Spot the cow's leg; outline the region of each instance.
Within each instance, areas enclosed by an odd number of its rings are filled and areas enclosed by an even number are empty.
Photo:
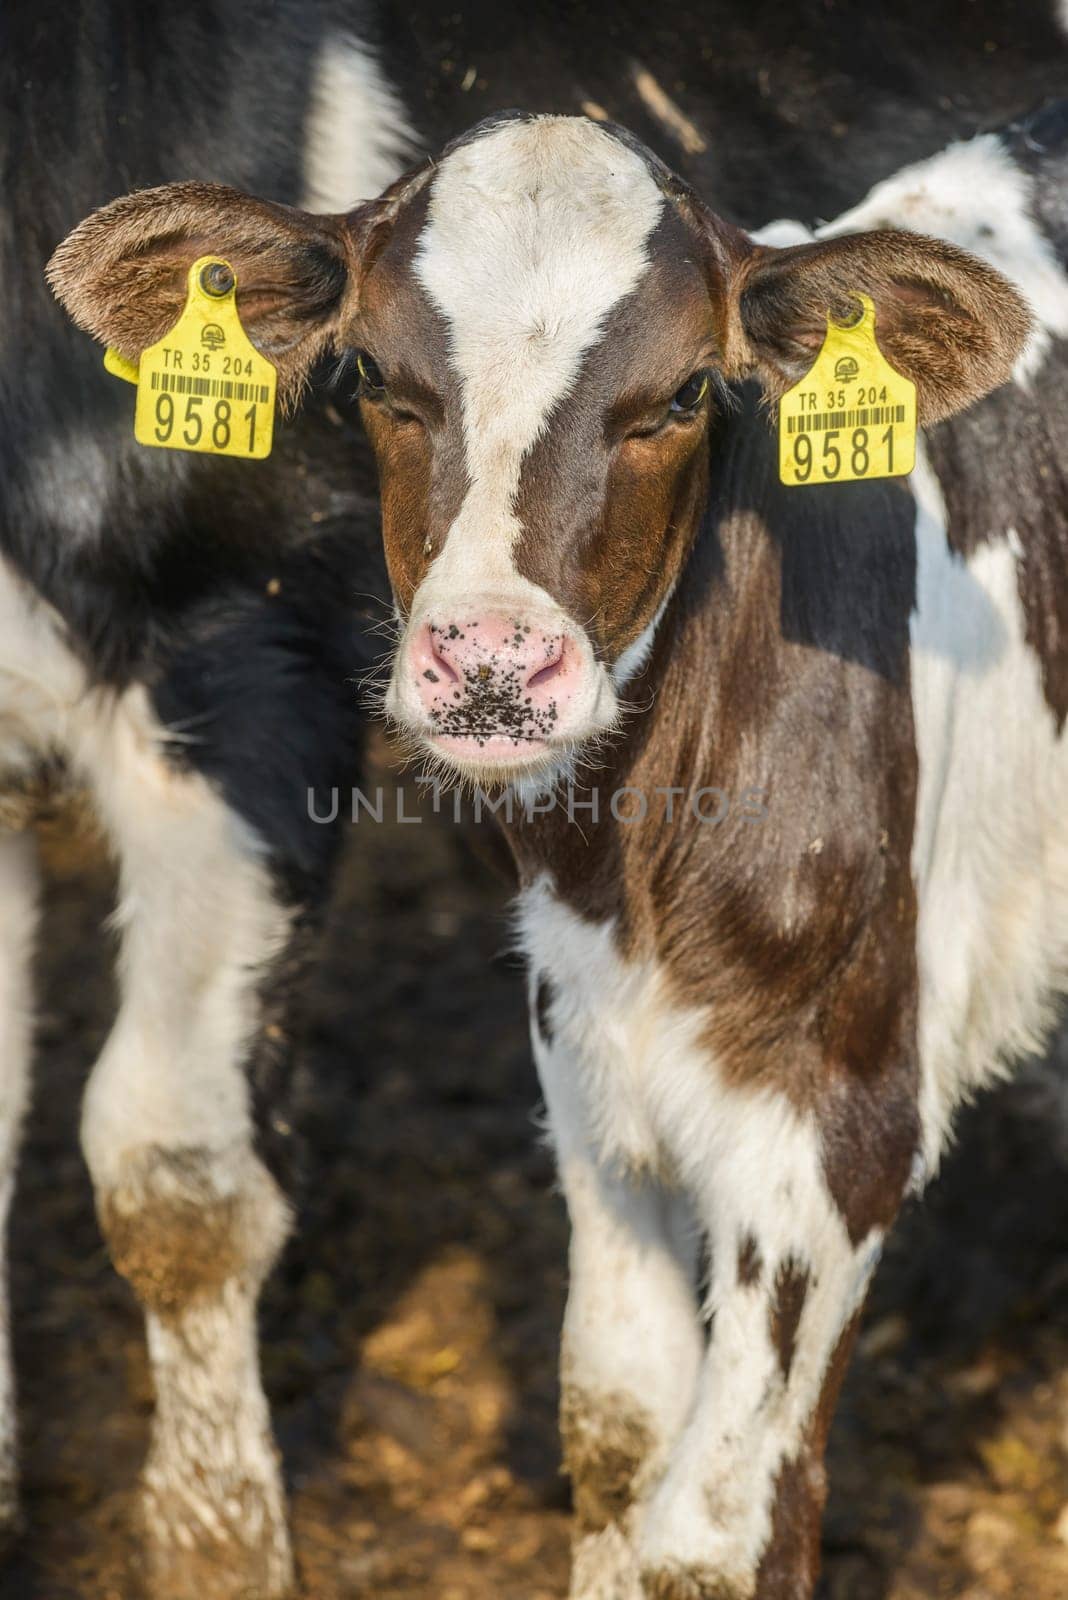
[[[632,1506],[661,1469],[686,1420],[693,1398],[704,1343],[696,1291],[698,1240],[689,1209],[680,1194],[649,1177],[631,1177],[602,1162],[583,1089],[582,1064],[563,1038],[555,1038],[543,998],[534,1008],[534,1049],[548,1110],[550,1127],[571,1221],[570,1282],[563,1337],[561,1418],[565,1463],[572,1480],[576,1514],[572,1600],[634,1600],[640,1593],[628,1535]]]
[[[148,703],[135,690],[93,729],[92,747],[83,752],[120,863],[120,1010],[86,1092],[82,1133],[99,1215],[116,1268],[127,1278],[143,1307],[157,1403],[142,1492],[154,1596],[274,1598],[289,1589],[291,1565],[280,1471],[258,1367],[256,1305],[259,1289],[286,1236],[290,1216],[283,1195],[255,1152],[249,1066],[281,1024],[266,1018],[293,939],[293,916],[280,902],[258,842],[206,781],[166,760]]]
[[[14,1186],[20,1134],[28,1094],[31,1041],[32,981],[31,962],[37,915],[38,878],[35,839],[30,833],[0,831],[0,1250],[4,1251],[0,1271],[0,1534],[12,1528],[17,1520],[16,1403],[10,1342],[7,1273],[7,1223]]]
[[[693,1413],[661,1480],[640,1512],[636,1537],[645,1593],[653,1600],[810,1600],[818,1571],[826,1435],[863,1300],[888,1224],[904,1192],[917,1139],[917,1120],[907,1095],[879,1106],[861,1084],[862,1107],[836,1102],[836,1123],[797,1113],[780,1094],[721,1091],[700,1185],[700,1208],[710,1234],[710,1338]],[[839,1084],[838,1093],[848,1098],[852,1085]]]

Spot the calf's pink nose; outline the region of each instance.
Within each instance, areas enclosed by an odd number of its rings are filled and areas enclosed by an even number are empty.
[[[420,700],[431,721],[434,736],[449,741],[519,745],[542,742],[553,735],[578,687],[581,676],[581,659],[575,643],[566,632],[551,632],[532,622],[503,615],[485,614],[448,622],[431,621],[418,629],[409,646],[409,666]]]

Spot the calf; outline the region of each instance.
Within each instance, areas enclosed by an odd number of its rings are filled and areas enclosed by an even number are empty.
[[[235,264],[251,337],[275,353],[290,396],[323,346],[349,353],[380,472],[386,553],[402,632],[386,701],[391,717],[449,773],[500,787],[522,884],[518,918],[530,967],[532,1038],[573,1225],[572,1282],[564,1332],[562,1428],[576,1499],[575,1600],[804,1600],[816,1581],[826,1433],[869,1280],[898,1208],[935,1168],[957,1104],[1043,1029],[1068,958],[1064,720],[1068,707],[1058,338],[1068,330],[1060,176],[1067,119],[1056,109],[1021,135],[986,136],[891,179],[821,238],[777,249],[730,226],[624,131],[573,117],[497,118],[356,211],[314,219],[207,185],[179,185],[116,202],[75,231],[51,263],[52,284],[80,323],[132,360],[177,317],[189,262],[209,247]],[[929,444],[912,480],[783,489],[766,408],[810,367],[830,316],[847,318],[859,290],[873,299],[882,351],[915,385]]]
[[[364,407],[382,470],[386,547],[404,631],[387,700],[395,721],[467,778],[511,781],[519,799],[509,831],[522,881],[518,920],[530,970],[533,1044],[574,1229],[562,1366],[564,1443],[576,1496],[575,1600],[644,1594],[657,1600],[802,1600],[816,1583],[826,1433],[869,1280],[901,1200],[936,1167],[956,1105],[1041,1032],[1068,956],[1067,694],[1063,362],[1055,339],[1068,331],[1063,232],[1064,111],[1053,111],[1024,136],[975,140],[887,183],[818,242],[777,250],[737,235],[625,137],[570,121],[494,126],[447,154],[366,276],[353,335],[375,358]],[[1017,386],[940,429],[912,482],[789,490],[777,482],[775,443],[761,408],[807,370],[827,325],[858,288],[874,298],[883,352],[918,384],[921,421],[933,426],[1016,373]],[[1036,331],[1006,279],[946,244],[873,228],[923,229],[983,252],[1024,290],[1039,318]],[[713,787],[732,801],[717,827],[699,821],[690,800]],[[407,287],[405,327],[382,313],[386,284]],[[401,419],[415,384],[432,388],[438,412],[418,393],[419,428]]]

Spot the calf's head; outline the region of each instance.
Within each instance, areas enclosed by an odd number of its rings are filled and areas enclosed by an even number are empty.
[[[1024,305],[997,272],[946,244],[907,234],[871,233],[779,250],[759,246],[713,213],[626,133],[578,117],[510,117],[485,124],[381,196],[343,216],[315,217],[208,185],[178,185],[127,197],[86,220],[55,253],[50,281],[77,321],[133,359],[174,322],[183,302],[188,265],[204,252],[223,254],[237,269],[239,310],[252,339],[278,366],[282,403],[292,404],[315,360],[329,349],[349,357],[380,471],[385,545],[401,630],[386,705],[394,720],[458,770],[484,778],[553,770],[575,750],[618,724],[622,689],[637,667],[683,566],[707,494],[708,430],[723,425],[729,381],[754,375],[773,399],[806,371],[822,341],[828,313],[847,319],[857,289],[873,296],[882,350],[917,385],[921,423],[947,416],[1006,379],[1029,327]]]

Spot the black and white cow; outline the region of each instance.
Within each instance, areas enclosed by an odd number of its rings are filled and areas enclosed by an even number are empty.
[[[289,1588],[291,1568],[279,1470],[259,1375],[254,1314],[259,1287],[289,1228],[284,1096],[295,995],[329,885],[338,832],[310,820],[308,792],[354,781],[362,731],[353,677],[381,652],[368,626],[382,614],[369,597],[383,590],[372,467],[357,430],[317,399],[297,427],[278,427],[273,458],[257,465],[144,450],[132,440],[132,390],[103,371],[100,351],[57,308],[43,276],[48,256],[82,215],[123,189],[198,173],[322,207],[375,192],[411,160],[412,131],[379,62],[365,8],[286,2],[263,11],[236,0],[199,8],[46,0],[6,9],[0,53],[0,283],[0,785],[7,819],[44,774],[62,773],[87,790],[119,863],[120,1010],[84,1097],[83,1143],[110,1252],[144,1306],[157,1403],[145,1488],[155,1594],[275,1596]],[[31,831],[0,830],[0,1193],[7,1212],[29,1079],[32,950],[38,877]],[[4,1307],[0,1388],[0,1512],[10,1521],[16,1505],[15,1415]]]
[[[579,1513],[575,1595],[711,1596],[807,1594],[815,1567],[823,1433],[876,1247],[924,1147],[933,1156],[966,1071],[927,1070],[926,904],[956,923],[960,900],[923,898],[943,835],[926,746],[953,753],[940,796],[974,769],[952,694],[982,674],[984,625],[1009,603],[981,572],[1005,544],[976,514],[992,498],[983,461],[939,474],[976,501],[950,509],[950,539],[973,559],[963,568],[931,525],[939,482],[787,495],[772,483],[767,432],[746,388],[728,406],[728,386],[755,370],[771,392],[808,359],[823,309],[868,286],[899,363],[918,377],[931,420],[1005,378],[1024,322],[1002,280],[961,256],[908,240],[770,257],[710,213],[632,140],[587,120],[493,123],[375,203],[329,216],[290,211],[200,181],[131,198],[91,218],[54,257],[52,282],[81,322],[132,359],[176,317],[189,261],[217,249],[238,266],[242,315],[293,399],[328,350],[357,351],[364,413],[382,469],[387,552],[405,635],[390,700],[398,721],[473,772],[531,766],[540,797],[561,751],[580,759],[595,736],[604,785],[711,783],[767,795],[762,828],[638,827],[551,815],[514,829],[538,1024],[534,1037],[576,1231],[566,1339],[565,1430]],[[69,224],[120,188],[193,176],[329,209],[381,188],[413,136],[358,18],[283,8],[267,34],[226,8],[212,21],[45,9],[23,19],[4,87],[36,162],[2,222],[5,280],[26,284],[26,313],[4,320],[3,546],[12,773],[59,754],[92,789],[123,866],[123,1010],[86,1096],[85,1143],[112,1251],[145,1302],[159,1401],[146,1489],[159,1588],[282,1591],[290,1571],[276,1467],[255,1363],[254,1298],[286,1225],[286,1205],[252,1145],[255,1092],[278,1075],[288,985],[328,875],[329,839],[308,825],[306,791],[335,782],[353,758],[346,680],[360,663],[362,460],[318,412],[280,443],[270,470],[142,456],[128,439],[128,400],[46,311],[37,269]],[[720,6],[701,21],[734,29],[738,66],[709,68],[696,121],[682,108],[670,58],[690,60],[691,28],[629,54],[647,14],[619,4],[601,29],[550,6],[548,40],[516,40],[487,6],[445,57],[433,8],[409,7],[413,55],[401,75],[427,127],[454,128],[466,104],[559,98],[597,118],[632,106],[644,133],[737,216],[795,197],[806,213],[962,124],[975,126],[964,89],[916,109],[916,63],[968,89],[983,78],[985,7],[968,9],[977,36],[929,38],[911,7],[907,50],[876,52],[882,92],[859,96],[853,139],[816,125],[809,151],[760,144],[769,75],[782,74],[784,121],[809,41],[780,31],[763,43]],[[996,139],[968,148],[1012,203],[1002,217],[980,212],[963,241],[1021,278],[1021,259],[1042,265],[1044,327],[1057,332],[1059,270],[1030,215],[1030,177]],[[34,902],[28,846],[4,844],[8,882],[9,1172],[25,1075],[25,968]],[[1056,577],[1047,515],[1018,532],[1028,638],[1057,684]],[[1044,14],[999,84],[984,115],[1055,74],[1052,18]],[[975,453],[979,411],[932,434],[932,448]],[[695,1295],[700,1236],[712,1242],[711,1340]],[[941,619],[926,587],[957,582],[965,604]],[[833,33],[821,117],[843,98]],[[962,954],[960,992],[994,995]],[[56,104],[75,107],[79,146],[69,151]],[[1009,659],[1034,667],[1003,617]],[[890,203],[882,222],[924,227]],[[1019,950],[996,967],[1020,982]]]

